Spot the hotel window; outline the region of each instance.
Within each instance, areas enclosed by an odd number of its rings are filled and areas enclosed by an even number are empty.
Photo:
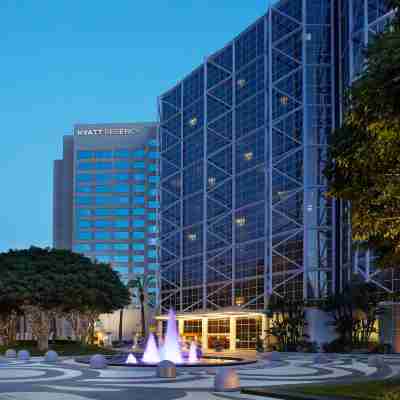
[[[129,238],[129,232],[119,231],[115,232],[114,233],[114,239],[119,240],[128,240]]]
[[[159,208],[159,202],[157,201],[149,201],[148,203],[148,207],[151,208]]]
[[[114,257],[114,261],[117,262],[129,262],[129,256],[125,255],[115,255]]]
[[[148,265],[148,269],[153,271],[157,271],[159,268],[159,264],[157,263],[149,263]]]
[[[230,332],[230,323],[229,319],[222,319],[220,320],[209,320],[208,323],[208,333],[211,334],[226,334]]]
[[[148,143],[149,146],[152,147],[157,147],[158,145],[157,140],[155,139],[151,139]]]
[[[134,208],[133,211],[133,215],[136,216],[141,216],[145,214],[145,210],[142,208]]]
[[[119,149],[114,151],[114,157],[117,158],[129,158],[130,156],[130,151],[127,149]]]
[[[133,269],[133,273],[136,274],[144,274],[144,267],[134,267]]]
[[[158,190],[153,188],[148,190],[148,195],[149,197],[153,197],[154,195],[154,197],[158,195]]]
[[[96,151],[95,153],[95,157],[98,159],[108,158],[112,158],[112,152],[110,151]]]
[[[185,320],[184,323],[184,333],[187,334],[196,334],[201,336],[202,334],[202,320]]]
[[[148,226],[148,232],[151,233],[157,233],[158,231],[158,229],[156,225],[150,225],[152,226]]]
[[[155,164],[151,164],[149,165],[148,166],[148,171],[153,172],[157,172],[157,165]]]
[[[109,220],[95,220],[94,223],[94,227],[97,228],[109,228],[113,226],[113,222]]]
[[[77,174],[76,177],[76,181],[79,182],[87,182],[93,180],[95,176],[94,174]]]
[[[78,227],[81,228],[90,228],[91,226],[91,221],[89,220],[78,220],[77,223]]]
[[[140,243],[134,243],[133,246],[133,250],[144,250],[144,244]]]
[[[152,159],[158,159],[159,157],[159,153],[157,152],[149,152],[148,155],[149,158]]]
[[[119,208],[114,210],[115,211],[115,215],[118,216],[129,216],[130,210],[128,209],[123,208]]]
[[[145,151],[141,149],[142,150],[137,150],[133,152],[133,157],[136,158],[143,158],[145,155]]]
[[[145,175],[140,173],[136,173],[138,174],[133,174],[133,179],[137,181],[144,181],[145,179]]]
[[[141,169],[145,168],[145,163],[141,161],[137,161],[139,162],[134,162],[132,165],[133,168],[136,169]]]
[[[91,216],[91,212],[92,210],[88,208],[77,208],[76,214],[79,216]]]
[[[157,251],[155,250],[150,250],[147,252],[147,256],[150,258],[154,258],[153,259],[157,258]]]
[[[116,184],[118,185],[114,185],[113,190],[114,192],[125,193],[129,192],[130,190],[130,186],[127,184]]]
[[[144,197],[140,196],[136,196],[135,198],[134,196],[134,204],[138,205],[138,204],[140,205],[145,203],[145,201]]]
[[[157,214],[155,213],[149,213],[147,214],[148,220],[152,221],[156,221],[157,217]]]
[[[158,239],[156,238],[149,238],[148,241],[148,245],[153,246],[157,246],[158,242]]]
[[[97,240],[111,240],[111,232],[104,231],[102,232],[94,232],[94,238]]]
[[[76,192],[79,193],[90,193],[92,190],[92,186],[79,186],[77,187],[76,188]]]
[[[99,185],[95,187],[95,192],[98,193],[106,193],[111,192],[111,186],[109,185]]]
[[[92,238],[92,232],[80,231],[78,231],[76,237],[79,240],[91,240]]]
[[[110,162],[97,162],[95,163],[96,169],[106,170],[104,169],[112,169],[112,163]]]
[[[98,262],[105,263],[109,263],[111,260],[111,256],[107,255],[96,255],[95,257]]]
[[[130,163],[126,161],[118,161],[114,163],[114,168],[116,169],[120,169],[122,170],[131,168],[130,167]]]
[[[94,158],[94,153],[95,152],[91,151],[82,150],[77,152],[77,159],[79,160],[83,159],[87,159]]]
[[[112,209],[106,209],[98,208],[94,210],[94,215],[97,216],[112,216],[114,214],[114,210]]]
[[[115,227],[118,228],[129,228],[129,220],[116,220],[115,223]]]
[[[149,182],[152,183],[158,183],[159,181],[159,176],[151,175],[148,178]]]
[[[115,180],[120,181],[129,181],[130,179],[130,175],[128,174],[123,173],[119,173],[115,175]]]
[[[113,175],[109,174],[97,174],[95,176],[97,181],[95,182],[105,184],[103,183],[108,183],[113,180]]]
[[[134,184],[133,189],[136,192],[143,193],[145,190],[145,186],[143,185],[135,185]]]
[[[109,251],[111,247],[111,245],[107,243],[96,243],[95,246],[95,250],[98,251]]]
[[[119,251],[129,251],[129,244],[125,243],[115,243],[113,246],[114,250]]]
[[[133,232],[132,234],[132,238],[136,240],[140,239],[144,239],[145,235],[144,232]]]
[[[144,262],[144,256],[142,255],[134,255],[133,257],[133,261],[136,262]]]
[[[142,220],[136,220],[132,221],[133,228],[134,227],[144,227],[144,221]]]
[[[75,198],[75,200],[76,204],[81,205],[85,205],[92,204],[93,197],[83,196],[79,196]]]
[[[73,247],[73,249],[74,251],[79,253],[88,252],[91,250],[91,246],[88,244],[75,244]]]

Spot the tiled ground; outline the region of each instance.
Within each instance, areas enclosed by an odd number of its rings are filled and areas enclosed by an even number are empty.
[[[35,358],[28,362],[9,360],[0,357],[0,400],[51,400],[128,399],[143,400],[162,399],[215,400],[223,398],[242,399],[256,399],[257,397],[235,393],[221,395],[213,392],[213,382],[217,368],[195,368],[179,369],[177,379],[157,379],[154,368],[134,368],[110,367],[104,370],[93,370],[70,359],[66,359],[54,364],[46,364],[39,358]],[[302,383],[348,381],[355,379],[383,378],[399,374],[400,370],[400,357],[386,356],[387,367],[378,369],[367,365],[367,356],[335,355],[328,364],[314,364],[314,355],[296,354],[282,356],[282,361],[271,362],[260,360],[255,364],[237,367],[242,387],[277,386]]]

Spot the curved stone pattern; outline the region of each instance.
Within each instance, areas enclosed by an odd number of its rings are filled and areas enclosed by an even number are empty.
[[[379,356],[375,359],[367,356],[336,355],[335,357],[328,356],[329,362],[322,362],[321,355],[309,354],[285,355],[280,354],[280,361],[274,361],[261,359],[255,364],[236,367],[234,371],[221,367],[205,367],[177,368],[176,378],[158,378],[156,368],[132,368],[110,367],[106,369],[93,369],[69,359],[60,360],[56,365],[43,358],[34,357],[27,361],[5,358],[1,358],[0,369],[0,399],[4,393],[11,399],[15,398],[28,400],[36,398],[54,400],[74,399],[81,400],[97,398],[108,399],[118,398],[122,400],[133,398],[133,395],[150,400],[159,398],[168,399],[221,399],[224,395],[214,391],[227,384],[232,389],[239,387],[275,386],[319,382],[347,382],[353,379],[388,377],[400,373],[400,356]],[[102,357],[96,357],[97,362]]]

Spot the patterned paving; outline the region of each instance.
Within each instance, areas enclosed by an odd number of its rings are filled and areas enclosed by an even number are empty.
[[[256,399],[256,397],[236,393],[222,394],[213,393],[214,374],[222,367],[212,368],[181,368],[176,379],[159,379],[154,368],[134,368],[112,367],[102,370],[93,370],[70,359],[66,359],[54,364],[44,363],[41,358],[35,358],[27,362],[6,359],[0,357],[0,400],[37,400],[68,400],[107,399],[136,399],[140,400],[163,399],[186,399],[190,400],[205,399],[217,400],[222,398],[241,399]],[[315,364],[313,355],[296,354],[283,356],[282,361],[268,361],[260,360],[255,364],[237,367],[242,387],[279,386],[304,383],[323,382],[345,382],[355,379],[386,378],[400,373],[400,357],[385,356],[387,367],[379,368],[368,366],[367,356],[356,356],[338,355],[331,357],[329,363]]]

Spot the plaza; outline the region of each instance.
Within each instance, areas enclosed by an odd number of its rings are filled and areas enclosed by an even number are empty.
[[[176,379],[162,379],[157,377],[156,368],[118,367],[109,367],[105,369],[95,370],[76,362],[73,358],[65,357],[57,363],[45,363],[41,357],[35,357],[25,362],[0,357],[0,399],[12,399],[29,400],[33,399],[48,400],[123,399],[172,399],[256,399],[261,397],[238,392],[214,393],[214,376],[222,367],[201,367],[179,368]],[[286,354],[281,354],[277,361],[268,361],[260,356],[256,363],[236,368],[240,379],[241,389],[266,387],[270,390],[283,391],[293,385],[299,385],[321,383],[345,383],[398,377],[400,370],[400,357],[393,355],[383,356],[384,364],[378,367],[369,365],[368,356],[360,355],[329,354],[329,362],[318,364],[315,354]]]

